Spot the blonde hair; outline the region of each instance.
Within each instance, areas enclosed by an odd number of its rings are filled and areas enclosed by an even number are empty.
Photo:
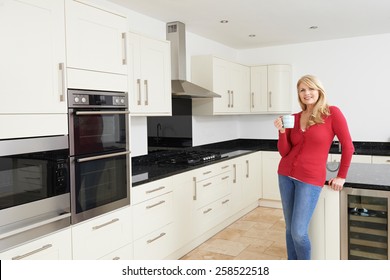
[[[308,87],[318,90],[319,94],[319,97],[315,105],[312,113],[310,117],[308,123],[308,127],[317,124],[324,123],[324,117],[330,116],[329,104],[328,106],[325,90],[322,84],[317,77],[310,75],[305,75],[299,79],[297,83],[298,99],[300,106],[303,111],[308,107],[300,100],[299,93],[299,88],[300,84],[304,84]]]

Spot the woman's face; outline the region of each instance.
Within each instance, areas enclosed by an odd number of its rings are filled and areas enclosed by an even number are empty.
[[[302,103],[306,105],[308,107],[313,107],[318,100],[319,98],[319,91],[316,89],[311,88],[306,85],[307,84],[301,83],[300,83],[298,87],[298,91],[299,97]]]

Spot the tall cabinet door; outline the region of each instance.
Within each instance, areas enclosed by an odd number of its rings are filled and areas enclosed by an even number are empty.
[[[108,11],[72,0],[66,1],[66,35],[67,61],[68,67],[72,68],[119,74],[127,75],[126,38],[127,20],[125,16],[118,15]]]
[[[157,40],[129,32],[128,48],[129,52],[129,69],[130,109],[132,114],[141,115],[167,115],[171,114],[171,87],[170,54],[170,42]]]
[[[231,99],[230,82],[230,62],[217,58],[213,58],[213,86],[212,90],[222,96],[217,100],[213,100],[214,104],[214,108],[213,112],[217,114],[219,113],[223,113],[231,111],[231,107],[232,103]]]
[[[291,65],[268,65],[268,112],[287,112],[291,111],[292,94],[291,91]]]
[[[64,1],[60,0],[45,1],[41,0],[25,0],[21,1],[9,0],[2,0],[0,6],[0,89],[1,95],[0,110],[1,114],[66,113],[65,90],[65,74],[64,69],[65,55]]]

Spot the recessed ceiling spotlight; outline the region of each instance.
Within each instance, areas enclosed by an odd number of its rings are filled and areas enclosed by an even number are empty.
[[[254,34],[250,34],[247,36],[252,37],[256,37],[256,35]]]
[[[317,29],[319,27],[317,26],[310,26],[309,29]]]
[[[229,22],[228,20],[221,20],[220,23],[225,24]]]

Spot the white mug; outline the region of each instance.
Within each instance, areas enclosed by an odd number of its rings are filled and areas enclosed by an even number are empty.
[[[294,126],[295,119],[294,115],[283,115],[282,118],[283,128],[293,128]]]

